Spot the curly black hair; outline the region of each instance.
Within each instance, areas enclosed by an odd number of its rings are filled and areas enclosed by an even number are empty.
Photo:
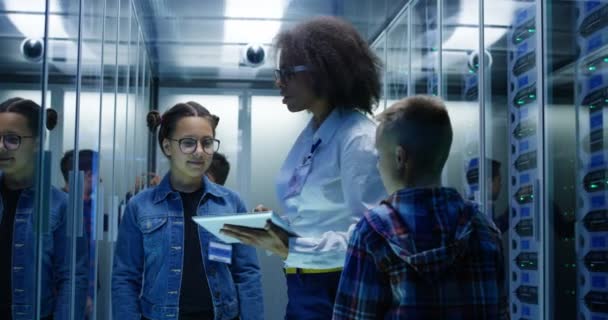
[[[370,114],[379,101],[381,88],[380,79],[382,64],[380,60],[370,48],[368,44],[351,24],[339,18],[328,16],[320,16],[297,25],[291,29],[280,32],[275,39],[275,53],[280,51],[282,66],[306,65],[311,68],[309,75],[313,83],[313,88],[317,96],[327,99],[331,106],[357,109]]]

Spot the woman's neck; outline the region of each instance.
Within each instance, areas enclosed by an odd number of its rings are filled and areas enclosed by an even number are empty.
[[[326,100],[317,100],[309,109],[310,111],[313,115],[313,120],[315,125],[315,129],[318,129],[331,113],[332,109],[329,104]]]
[[[186,193],[191,193],[196,191],[201,188],[201,181],[202,177],[197,178],[185,177],[179,177],[174,174],[171,174],[170,179],[171,185],[173,189],[179,192]]]

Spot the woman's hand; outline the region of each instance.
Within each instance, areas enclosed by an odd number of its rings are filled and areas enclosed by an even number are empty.
[[[285,260],[287,258],[289,250],[289,236],[285,231],[268,220],[264,229],[254,228],[225,224],[221,230],[222,234],[235,238],[245,244],[268,250],[276,254]]]

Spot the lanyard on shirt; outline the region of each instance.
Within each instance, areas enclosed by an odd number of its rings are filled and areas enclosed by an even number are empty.
[[[315,151],[317,150],[319,145],[321,144],[322,140],[319,138],[311,147],[310,153],[309,153],[307,157],[304,158],[303,165],[307,163],[311,160],[314,155]]]

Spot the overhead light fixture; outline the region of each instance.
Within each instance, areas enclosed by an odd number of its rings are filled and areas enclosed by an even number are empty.
[[[7,15],[12,24],[27,38],[43,38],[45,30],[45,9],[46,1],[40,0],[30,0],[26,1],[12,0],[3,1],[5,10],[11,12]],[[62,16],[55,14],[57,12],[61,12],[61,8],[56,0],[51,0],[49,14],[49,37],[54,38],[67,38],[68,36],[64,26]]]
[[[72,17],[78,16],[78,11],[74,12],[64,1],[63,7],[59,0],[49,0],[48,29],[48,47],[44,49],[46,0],[30,0],[26,1],[12,0],[4,0],[4,9],[9,12],[7,16],[16,29],[23,35],[24,39],[21,44],[20,50],[24,58],[32,62],[39,62],[45,49],[49,51],[49,62],[53,62],[55,67],[67,73],[72,72],[67,64],[75,63],[78,57],[77,42],[77,20]],[[82,43],[81,56],[93,61],[99,57],[99,52],[91,50],[88,43]],[[67,21],[74,22],[74,28],[71,35],[65,30]]]
[[[461,1],[462,5],[457,16],[453,20],[455,27],[451,35],[443,45],[443,50],[479,50],[479,20],[477,14],[471,14],[478,12],[479,9],[477,1]],[[492,24],[492,27],[484,26],[484,37],[485,47],[490,47],[494,44],[507,32],[508,28],[512,25],[517,5],[509,1],[498,1],[486,6],[484,14],[484,20],[486,25]]]
[[[224,29],[224,42],[231,43],[258,43],[263,44],[270,43],[280,28],[281,24],[280,20],[283,16],[286,1],[280,0],[261,0],[257,1],[245,0],[228,0],[226,3]]]
[[[456,27],[448,40],[443,45],[443,50],[462,50],[466,51],[479,49],[479,29],[476,27]],[[485,47],[490,47],[495,43],[506,33],[506,29],[498,28],[486,28],[484,31],[484,37]]]
[[[285,8],[289,3],[289,1],[281,0],[261,0],[257,1],[245,0],[227,0],[225,9],[224,34],[223,43],[236,44],[240,43],[249,44],[257,44],[264,51],[264,46],[270,44],[280,29]],[[228,64],[233,64],[237,62],[243,62],[228,54],[226,55],[222,54],[222,62]],[[250,47],[245,46],[244,50],[245,54]]]
[[[226,0],[225,15],[228,18],[248,18],[271,19],[279,19],[283,17],[284,9],[289,3],[291,1],[279,0],[260,0],[256,1],[246,0]]]

